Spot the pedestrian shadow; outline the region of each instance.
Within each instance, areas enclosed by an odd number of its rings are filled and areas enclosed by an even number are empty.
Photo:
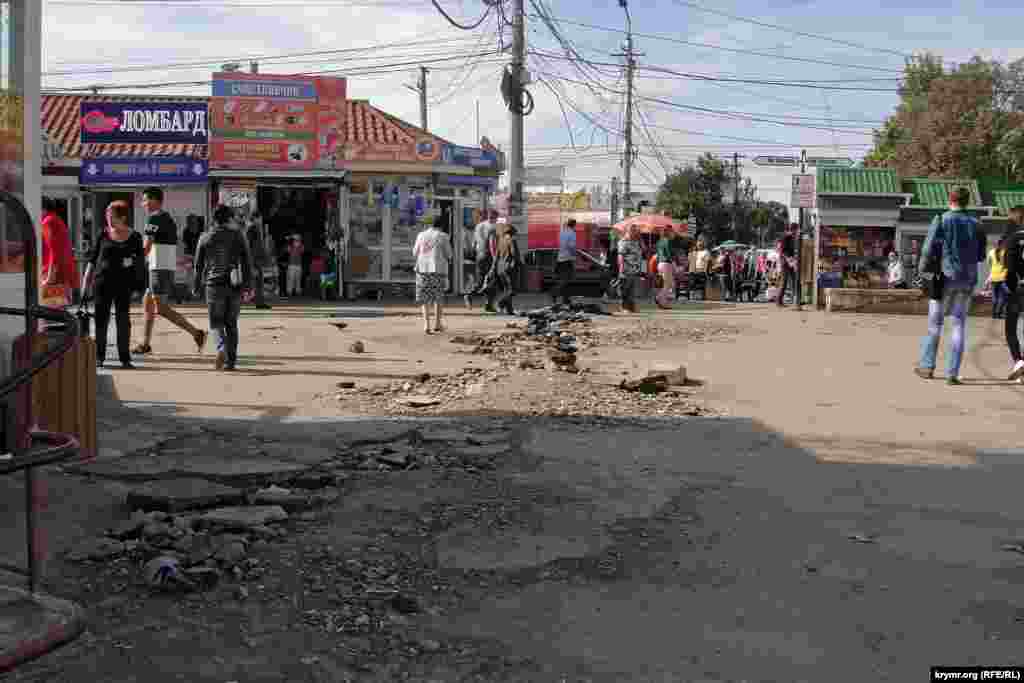
[[[180,372],[197,373],[210,373],[223,374],[225,378],[233,376],[238,377],[292,377],[299,376],[341,378],[347,379],[354,378],[390,380],[410,380],[420,373],[412,372],[399,374],[395,373],[377,373],[332,371],[315,369],[303,370],[294,369],[290,370],[276,370],[257,367],[236,367],[235,371],[226,372],[217,370],[208,361],[205,367],[197,367],[137,365],[133,370],[124,371],[130,373],[144,372],[157,373],[176,373]]]

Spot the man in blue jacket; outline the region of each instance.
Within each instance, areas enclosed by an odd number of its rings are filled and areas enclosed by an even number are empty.
[[[961,385],[959,374],[966,341],[966,320],[978,279],[978,264],[985,260],[985,241],[979,230],[978,220],[965,211],[971,199],[968,188],[957,188],[950,193],[950,210],[933,220],[923,247],[920,272],[932,275],[937,286],[929,303],[928,333],[921,342],[921,357],[915,372],[922,379],[933,379],[937,353],[945,317],[952,317],[954,327],[947,356],[946,373],[947,384]]]

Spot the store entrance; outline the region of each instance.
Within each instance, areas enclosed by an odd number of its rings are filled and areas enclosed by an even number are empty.
[[[278,267],[278,294],[282,297],[286,295],[287,272],[290,255],[289,248],[296,236],[300,237],[304,250],[301,258],[302,274],[302,293],[307,296],[319,294],[319,284],[313,282],[325,268],[330,256],[327,240],[327,228],[330,215],[329,203],[333,194],[329,187],[301,187],[259,186],[256,204],[271,238]]]

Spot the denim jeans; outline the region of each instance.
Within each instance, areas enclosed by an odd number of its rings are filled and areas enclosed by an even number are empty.
[[[241,294],[239,290],[226,286],[211,286],[206,289],[210,328],[216,345],[217,351],[224,354],[227,366],[234,366],[237,361],[237,353],[239,341],[238,321],[241,307]]]
[[[993,318],[1001,317],[1006,314],[1007,302],[1010,294],[1009,289],[1005,282],[993,283]]]
[[[941,300],[929,300],[928,333],[921,341],[921,356],[919,366],[924,369],[934,370],[945,317],[949,316],[953,317],[953,330],[949,348],[946,357],[946,378],[958,378],[966,343],[966,322],[971,302],[972,290],[968,288],[951,287],[947,286]]]

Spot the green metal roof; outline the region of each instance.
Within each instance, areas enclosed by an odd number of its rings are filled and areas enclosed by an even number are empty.
[[[994,204],[1002,215],[1008,215],[1010,209],[1016,206],[1024,206],[1024,191],[997,191],[993,193]]]
[[[971,206],[980,206],[983,204],[977,180],[967,179],[914,178],[902,178],[903,191],[913,195],[910,205],[915,207],[942,208],[949,206],[949,194],[952,189],[963,187],[967,187],[971,194]]]
[[[847,193],[896,194],[901,192],[895,172],[890,169],[868,168],[818,167],[817,172],[817,193]]]

